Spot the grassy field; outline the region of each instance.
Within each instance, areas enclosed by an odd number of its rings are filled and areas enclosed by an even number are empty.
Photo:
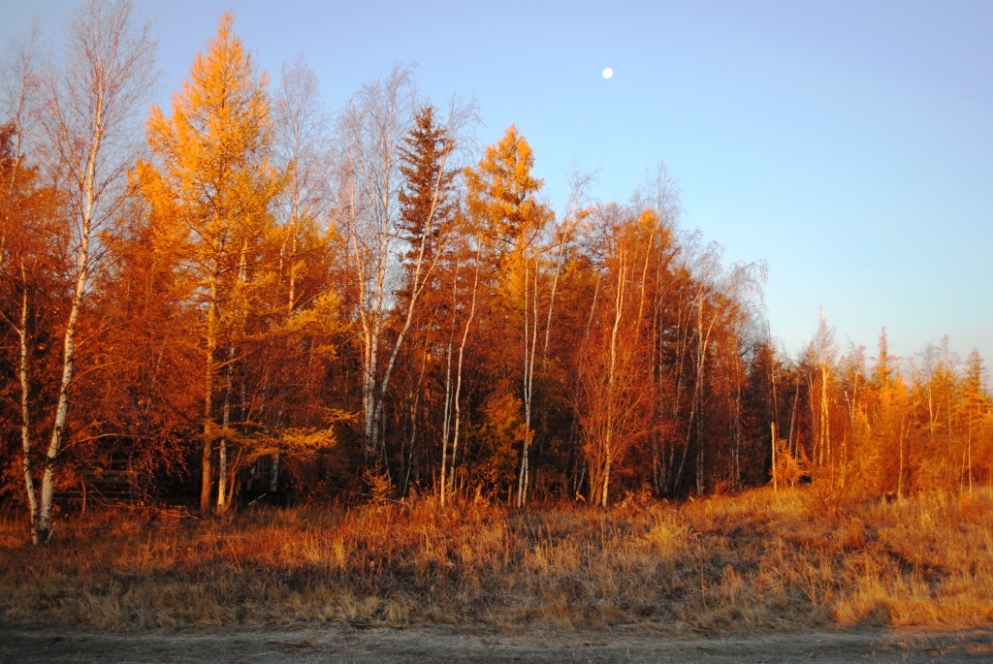
[[[421,623],[590,628],[638,622],[677,635],[793,630],[836,625],[911,626],[929,629],[959,629],[993,625],[993,504],[988,498],[924,497],[889,503],[844,501],[808,487],[776,493],[769,489],[678,504],[633,500],[606,511],[572,506],[537,507],[523,513],[490,504],[469,502],[442,509],[430,499],[349,509],[247,510],[221,520],[199,521],[168,512],[109,511],[60,521],[51,546],[32,548],[23,522],[0,522],[0,623],[13,624],[84,625],[104,629],[189,626],[280,625],[333,621],[387,625]]]

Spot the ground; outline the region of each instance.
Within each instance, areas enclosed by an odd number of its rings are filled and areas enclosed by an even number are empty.
[[[679,638],[660,636],[649,625],[586,631],[510,630],[424,626],[387,627],[334,624],[320,627],[246,630],[161,630],[130,633],[111,633],[72,629],[0,627],[0,663],[103,662],[117,664],[226,662],[244,664],[342,662],[389,664],[400,662],[581,662],[602,663],[651,661],[696,664],[748,662],[771,664],[804,661],[827,663],[858,662],[988,662],[993,660],[993,629],[942,633],[896,630],[820,630],[797,633]]]

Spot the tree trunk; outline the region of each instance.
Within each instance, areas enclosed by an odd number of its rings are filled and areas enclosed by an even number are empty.
[[[97,155],[99,151],[100,137],[98,132],[87,163],[86,192],[86,203],[82,221],[75,287],[72,298],[63,342],[63,368],[50,443],[47,452],[41,490],[41,497],[34,541],[44,544],[50,538],[56,461],[64,442],[68,415],[69,393],[73,378],[75,358],[75,336],[79,315],[85,295],[89,271],[89,247],[94,201],[96,194],[93,190]],[[102,117],[98,110],[97,118]]]
[[[222,410],[222,432],[218,442],[218,488],[216,505],[218,514],[223,514],[227,509],[226,497],[228,489],[227,481],[228,467],[228,447],[227,432],[230,426],[231,396],[233,388],[233,367],[236,351],[232,344],[228,349],[228,359],[225,371],[225,392]]]
[[[898,467],[897,490],[897,499],[902,501],[903,495],[904,453],[904,441],[905,423],[903,419],[901,421],[899,440],[899,454]]]
[[[460,401],[462,387],[463,365],[465,350],[469,336],[470,327],[475,316],[480,266],[480,255],[477,250],[475,261],[474,280],[469,314],[464,327],[461,342],[460,342],[456,374],[456,383],[454,399],[455,414],[452,453],[452,469],[451,474],[452,490],[454,490],[454,483],[456,456],[459,447],[461,419],[461,405]]]
[[[449,438],[451,434],[452,406],[452,389],[451,376],[452,354],[452,342],[450,338],[446,351],[445,399],[442,438],[439,496],[441,506],[445,506],[446,502],[447,476],[447,454]]]
[[[23,476],[29,504],[32,540],[35,545],[42,543],[38,538],[38,529],[39,509],[32,471],[30,454],[31,450],[29,396],[29,345],[28,341],[29,295],[26,274],[22,261],[22,278],[24,282],[21,307],[20,325],[16,331],[19,337],[20,352],[19,373],[21,392],[21,409],[22,423],[21,427],[22,451],[23,457],[22,462]]]
[[[533,434],[531,425],[534,367],[534,358],[537,347],[538,331],[538,272],[537,259],[535,261],[533,298],[531,291],[531,280],[527,268],[527,259],[525,259],[524,346],[524,357],[523,388],[525,419],[524,437],[519,468],[516,507],[520,509],[526,505],[529,482],[529,467],[530,445]]]
[[[217,299],[219,294],[216,274],[210,279],[210,298],[208,304],[206,345],[205,358],[206,362],[204,396],[204,417],[203,442],[201,458],[201,471],[200,512],[201,517],[208,517],[211,513],[212,458],[214,431],[215,427],[213,420],[213,385],[215,369],[215,362],[214,355],[217,347],[218,325]]]
[[[822,379],[820,404],[821,436],[820,454],[821,461],[820,465],[828,465],[830,474],[833,479],[833,469],[831,444],[830,435],[830,417],[828,395],[828,385],[829,375],[826,361],[822,361],[821,368],[821,379]]]

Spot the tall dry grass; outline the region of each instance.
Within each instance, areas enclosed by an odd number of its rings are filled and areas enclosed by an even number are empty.
[[[522,513],[486,503],[465,503],[441,509],[433,500],[347,510],[263,510],[242,512],[222,521],[200,521],[116,512],[61,522],[52,546],[30,547],[21,522],[0,523],[0,623],[82,624],[111,629],[305,623],[336,621],[400,624],[424,622],[567,628],[642,623],[672,634],[801,629],[812,626],[864,624],[960,628],[993,624],[993,504],[987,499],[920,498],[891,504],[844,502],[812,488],[789,491],[764,490],[673,505],[636,500],[607,511],[553,506]]]

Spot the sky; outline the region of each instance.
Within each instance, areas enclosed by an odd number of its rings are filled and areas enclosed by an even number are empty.
[[[205,49],[224,10],[234,10],[235,31],[274,80],[283,62],[303,55],[321,80],[325,101],[334,112],[363,84],[387,77],[395,64],[415,65],[419,90],[441,108],[453,94],[477,100],[484,124],[476,134],[481,146],[495,142],[514,123],[532,146],[547,200],[561,215],[567,206],[570,176],[575,169],[596,175],[590,194],[598,200],[624,202],[662,162],[680,190],[681,226],[722,247],[726,263],[765,261],[769,272],[763,290],[769,329],[782,351],[795,358],[814,334],[822,308],[842,354],[863,345],[871,361],[885,326],[892,354],[911,360],[947,335],[952,349],[963,359],[976,348],[989,365],[993,358],[993,6],[988,0],[667,1],[392,1],[134,0],[138,17],[152,21],[162,78],[155,101],[165,108],[186,77],[195,54]],[[0,37],[5,43],[40,15],[45,39],[57,46],[65,19],[81,3],[77,0],[0,1]],[[609,81],[600,74],[608,66],[615,71]]]

